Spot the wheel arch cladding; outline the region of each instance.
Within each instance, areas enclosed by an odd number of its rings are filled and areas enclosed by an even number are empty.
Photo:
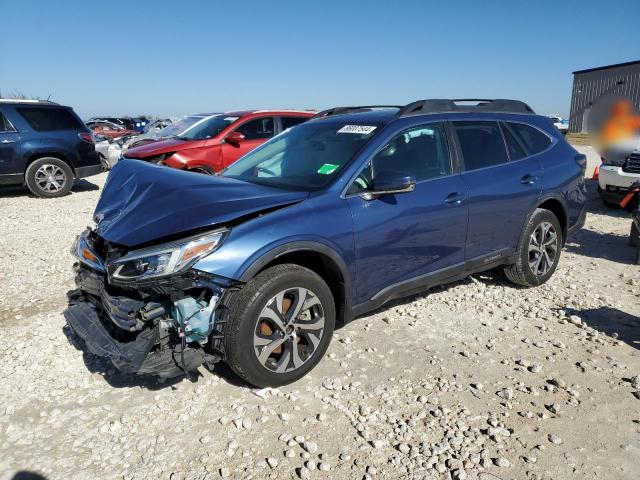
[[[55,158],[62,161],[68,165],[75,177],[75,169],[72,163],[66,156],[59,152],[38,152],[30,155],[25,165],[25,172],[31,164],[37,160],[48,157]]]
[[[293,247],[280,253],[273,252],[264,256],[248,269],[243,276],[242,281],[248,281],[266,269],[278,264],[296,264],[311,270],[320,276],[325,282],[333,295],[336,313],[336,322],[345,323],[350,320],[350,302],[348,294],[350,284],[346,272],[346,267],[341,268],[337,260],[328,254],[314,249]]]
[[[565,208],[561,201],[555,198],[550,198],[543,201],[537,208],[545,209],[551,212],[555,215],[559,222],[562,230],[562,246],[566,241],[568,229],[568,224],[567,213]]]

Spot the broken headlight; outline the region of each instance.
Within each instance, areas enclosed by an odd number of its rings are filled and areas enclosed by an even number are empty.
[[[92,268],[100,272],[104,272],[104,264],[99,255],[95,253],[92,241],[90,237],[90,231],[87,229],[77,237],[72,247],[71,252],[79,261]]]
[[[135,251],[107,263],[107,269],[110,277],[116,280],[125,281],[133,281],[170,275],[185,270],[191,266],[198,260],[211,253],[221,244],[228,230],[218,230],[218,231],[195,237],[191,237],[183,240]]]

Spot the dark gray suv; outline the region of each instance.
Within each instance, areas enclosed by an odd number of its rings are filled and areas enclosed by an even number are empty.
[[[13,100],[0,99],[0,185],[25,184],[34,195],[46,198],[62,196],[69,192],[75,179],[93,175],[102,172],[101,161],[95,150],[94,140],[92,134],[71,108],[47,101]]]

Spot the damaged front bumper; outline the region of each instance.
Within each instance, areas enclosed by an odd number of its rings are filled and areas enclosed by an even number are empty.
[[[82,339],[87,349],[95,355],[109,359],[116,368],[125,373],[150,374],[168,378],[193,370],[204,364],[211,366],[223,357],[222,345],[224,322],[220,317],[218,308],[229,285],[223,280],[208,274],[190,269],[177,275],[136,283],[111,282],[102,259],[90,237],[86,235],[80,238],[92,252],[91,262],[81,261],[74,265],[77,290],[69,291],[69,305],[64,314],[68,324],[76,335]]]

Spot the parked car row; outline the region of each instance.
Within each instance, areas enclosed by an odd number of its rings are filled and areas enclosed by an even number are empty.
[[[182,132],[172,126],[171,130],[172,136],[148,143],[130,148],[126,151],[124,158],[143,160],[179,169],[211,174],[218,172],[230,165],[243,155],[280,133],[313,117],[316,112],[291,110],[246,110],[189,117],[194,123]]]
[[[107,122],[121,127],[126,130],[133,131],[140,133],[145,132],[147,124],[149,123],[149,119],[145,117],[119,117],[99,116],[97,117],[93,117],[89,119],[89,122]]]
[[[119,138],[127,136],[137,135],[140,133],[136,130],[132,130],[112,122],[105,120],[91,120],[86,122],[86,124],[94,134],[113,139]]]
[[[150,122],[146,119],[135,119],[112,117],[94,117],[83,124],[71,108],[46,101],[14,100],[0,100],[0,184],[24,184],[37,196],[54,197],[66,194],[71,189],[74,179],[95,174],[113,168],[120,158],[135,158],[191,171],[211,174],[217,172],[278,133],[302,122],[314,115],[311,111],[245,111],[188,115],[180,120],[162,119]],[[139,133],[142,125],[147,130]]]
[[[544,284],[555,272],[565,241],[584,224],[586,192],[584,181],[586,157],[573,149],[547,117],[537,115],[525,103],[512,100],[422,100],[403,106],[338,107],[315,114],[301,111],[245,111],[206,116],[177,138],[131,149],[111,172],[94,213],[95,227],[82,232],[74,246],[77,290],[70,294],[66,321],[93,354],[108,358],[120,371],[172,377],[224,359],[242,379],[255,386],[273,386],[291,383],[308,373],[323,357],[337,323],[347,322],[392,300],[460,279],[469,274],[500,267],[514,284],[529,287]],[[197,175],[184,170],[212,170],[218,175]]]
[[[124,150],[139,146],[159,140],[170,138],[178,136],[188,129],[197,122],[206,117],[213,114],[197,114],[187,116],[175,121],[169,119],[159,120],[150,124],[147,130],[142,134],[128,139],[124,144]]]

